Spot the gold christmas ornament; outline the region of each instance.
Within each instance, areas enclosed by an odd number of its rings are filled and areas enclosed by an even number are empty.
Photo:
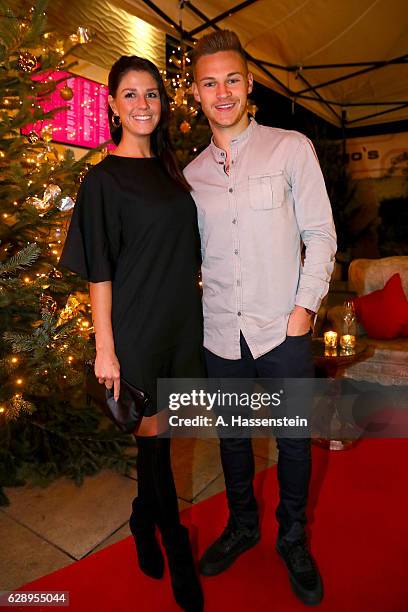
[[[30,144],[34,144],[38,142],[40,138],[38,134],[33,130],[32,131],[31,130],[27,136],[27,139]]]
[[[52,279],[60,279],[64,276],[63,275],[60,271],[55,268],[51,271],[48,276]]]
[[[54,48],[57,54],[58,53],[59,55],[63,55],[65,51],[64,48],[64,40],[60,39],[58,39],[55,43]]]
[[[80,306],[80,302],[78,301],[77,297],[71,294],[68,298],[66,304],[65,308],[68,310],[73,312],[75,310]]]
[[[44,201],[44,200],[37,197],[28,197],[26,201],[27,204],[33,206],[38,210],[42,212],[46,211],[50,206],[50,204],[49,203]]]
[[[52,297],[48,295],[42,294],[40,298],[40,303],[42,310],[44,310],[50,313],[51,314],[55,314],[55,313],[57,309],[57,303]]]
[[[70,295],[63,310],[60,312],[58,321],[57,326],[61,325],[68,321],[75,315],[77,310],[80,305],[80,303],[74,295]]]
[[[18,63],[19,69],[23,71],[28,73],[33,72],[37,65],[37,60],[35,56],[29,52],[27,51],[19,53]]]
[[[184,134],[186,134],[191,130],[191,126],[187,121],[183,121],[180,125],[179,127],[180,131]]]
[[[59,90],[59,94],[62,99],[66,101],[68,101],[72,99],[74,94],[73,90],[67,85],[65,85]]]

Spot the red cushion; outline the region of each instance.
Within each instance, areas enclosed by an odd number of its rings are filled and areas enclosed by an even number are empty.
[[[382,339],[390,339],[403,336],[408,336],[408,302],[406,298],[402,287],[400,275],[396,272],[387,282],[383,289],[374,291],[366,295],[357,298],[354,300],[357,317],[364,327],[368,335],[373,338]]]

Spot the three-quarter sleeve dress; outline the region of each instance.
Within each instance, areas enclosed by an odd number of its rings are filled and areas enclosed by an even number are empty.
[[[116,353],[121,367],[121,376],[131,384],[146,391],[153,399],[150,411],[155,412],[156,386],[157,378],[186,377],[204,377],[202,350],[202,313],[198,277],[200,262],[199,237],[195,204],[190,194],[182,190],[169,176],[157,158],[131,158],[109,155],[89,171],[80,187],[60,261],[61,265],[77,273],[92,283],[112,281],[112,324]]]

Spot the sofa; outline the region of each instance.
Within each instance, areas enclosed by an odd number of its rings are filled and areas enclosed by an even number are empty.
[[[357,332],[359,337],[367,342],[368,346],[361,359],[345,369],[343,376],[354,380],[378,383],[385,385],[408,385],[408,337],[402,337],[386,340],[370,338],[359,323]],[[408,300],[408,256],[395,256],[379,259],[356,259],[351,262],[348,273],[348,289],[351,296],[355,295],[360,296],[384,287],[385,283],[396,273],[400,274],[402,285],[405,295]],[[327,311],[327,319],[331,328],[341,334],[342,324],[342,306],[334,306]],[[392,318],[392,311],[388,314]]]

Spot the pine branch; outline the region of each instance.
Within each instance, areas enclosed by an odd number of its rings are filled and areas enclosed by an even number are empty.
[[[31,265],[39,256],[41,251],[37,244],[34,243],[29,245],[20,251],[15,255],[11,257],[4,263],[0,263],[0,276],[2,276],[16,272],[18,270],[23,269]]]
[[[5,413],[5,419],[9,421],[16,421],[20,417],[24,415],[27,416],[32,415],[35,411],[35,407],[33,403],[28,401],[24,400],[20,394],[15,394],[11,399],[8,404],[7,409]]]
[[[3,339],[8,343],[11,344],[12,352],[17,353],[24,352],[33,350],[34,347],[32,335],[6,331],[3,335]]]

